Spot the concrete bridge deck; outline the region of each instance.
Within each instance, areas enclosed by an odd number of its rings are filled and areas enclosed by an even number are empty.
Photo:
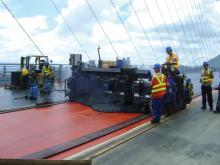
[[[148,131],[128,142],[123,144],[112,150],[94,159],[93,162],[94,165],[110,165],[114,164],[127,165],[143,165],[147,164],[152,165],[162,165],[166,164],[173,165],[179,164],[180,165],[187,165],[191,164],[196,165],[220,165],[220,159],[219,155],[220,151],[220,115],[207,111],[209,110],[204,111],[200,110],[201,102],[201,98],[197,98],[187,110],[179,115],[164,123]],[[215,102],[217,95],[215,91]]]

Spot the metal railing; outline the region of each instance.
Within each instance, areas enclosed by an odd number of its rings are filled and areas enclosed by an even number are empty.
[[[11,72],[14,72],[20,70],[20,64],[16,63],[3,63],[5,64],[0,64],[0,85],[9,84],[10,84],[11,80]],[[63,82],[68,78],[71,76],[71,66],[67,64],[52,64],[52,67],[55,73],[56,82],[57,81],[59,81]],[[197,73],[201,71],[202,67],[194,66],[180,66],[180,72],[183,73]],[[137,67],[141,69],[148,69],[152,70],[152,66],[150,65],[144,65],[138,66],[136,65],[132,67]],[[215,71],[217,71],[217,69],[215,68],[211,68]]]
[[[0,64],[0,85],[9,84],[10,84],[11,80],[11,72],[19,71],[20,69],[20,64],[15,63],[11,64],[7,63],[8,64],[4,63],[6,64]],[[71,67],[69,65],[65,64],[53,64],[51,65],[55,73],[56,82],[57,81],[61,81],[62,83],[66,79],[71,76]]]

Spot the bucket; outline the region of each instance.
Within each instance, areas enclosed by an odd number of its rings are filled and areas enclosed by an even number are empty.
[[[38,95],[38,87],[36,85],[32,87],[32,97],[30,98],[34,99],[37,99]]]
[[[118,59],[116,64],[116,68],[123,68],[124,66],[124,61],[119,59]]]
[[[38,89],[37,85],[33,85],[29,88],[28,93],[28,98],[33,99],[37,99],[38,95]]]

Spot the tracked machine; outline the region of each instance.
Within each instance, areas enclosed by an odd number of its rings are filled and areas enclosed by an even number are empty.
[[[150,95],[151,89],[150,82],[152,75],[149,70],[140,70],[140,69],[128,66],[118,65],[118,61],[114,62],[116,63],[115,67],[103,68],[102,65],[104,62],[99,59],[99,63],[98,67],[92,67],[82,62],[82,55],[78,54],[71,54],[70,57],[70,63],[72,67],[72,76],[66,80],[66,96],[68,96],[70,101],[74,101],[79,102],[91,107],[97,111],[108,112],[135,112],[150,113]],[[185,78],[184,74],[174,75],[171,71],[169,66],[163,67],[163,72],[167,77],[169,83],[166,99],[166,111],[168,115],[170,115],[176,112],[185,108],[188,103],[190,103],[191,97],[188,93],[190,92],[185,88],[185,84],[184,80]]]
[[[50,63],[48,56],[36,55],[31,56],[21,57],[20,64],[20,70],[11,73],[11,83],[10,88],[13,89],[27,89],[30,82],[31,83],[33,80],[34,79],[40,83],[41,83],[43,75],[42,74],[42,68],[45,63],[51,64]],[[27,81],[23,81],[22,78],[22,69],[26,68],[24,69],[26,69],[28,77]],[[51,78],[52,81],[54,81],[54,73]]]

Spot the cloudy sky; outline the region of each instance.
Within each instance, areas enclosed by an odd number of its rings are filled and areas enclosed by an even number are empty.
[[[214,0],[101,0],[53,0],[61,12],[71,29],[68,28],[50,0],[3,0],[5,2],[17,18],[24,28],[44,54],[49,56],[55,63],[68,63],[69,53],[79,53],[83,54],[83,60],[86,61],[93,59],[98,60],[97,47],[101,46],[101,55],[104,60],[115,60],[117,55],[121,58],[130,57],[133,64],[143,64],[147,65],[159,62],[164,62],[166,55],[164,48],[170,44],[179,56],[182,64],[189,65],[200,65],[203,61],[216,56],[219,53],[220,1]],[[18,25],[0,1],[0,62],[19,62],[20,56],[39,54],[39,52]],[[97,21],[92,12],[94,12],[100,24]],[[76,37],[78,38],[78,43]]]

